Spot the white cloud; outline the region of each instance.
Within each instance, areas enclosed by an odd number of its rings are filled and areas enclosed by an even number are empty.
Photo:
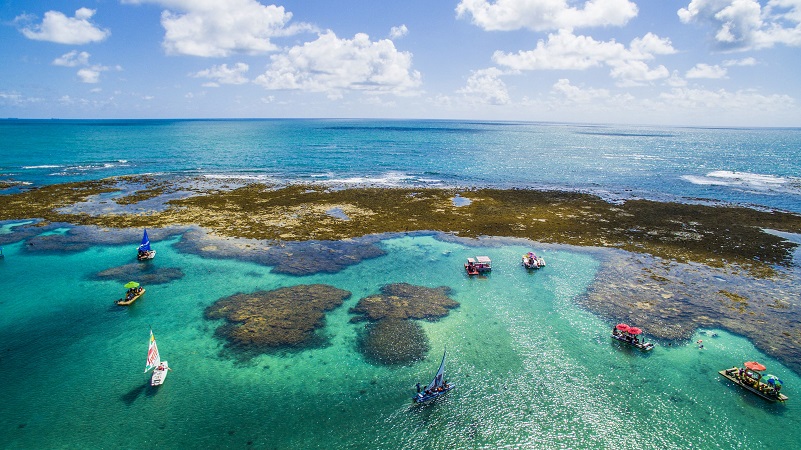
[[[787,95],[763,95],[751,90],[741,90],[734,92],[730,92],[723,89],[714,91],[699,89],[677,88],[659,95],[659,100],[677,108],[688,109],[700,109],[718,112],[725,111],[729,113],[763,111],[774,113],[778,111],[795,109],[795,101]]]
[[[403,25],[392,27],[390,31],[390,35],[389,35],[391,39],[397,39],[406,36],[408,33],[408,29],[405,24],[401,24]]]
[[[677,14],[683,23],[699,22],[712,25],[715,30],[714,38],[721,49],[734,51],[769,48],[779,44],[790,46],[801,46],[801,0],[768,0],[764,9],[758,0],[691,0],[687,7],[678,10]]]
[[[605,89],[597,89],[589,88],[585,89],[577,86],[572,85],[568,79],[560,79],[551,87],[551,93],[559,97],[563,100],[571,103],[586,104],[594,103],[600,100],[607,100],[612,97],[609,91]]]
[[[163,45],[167,53],[207,57],[224,57],[236,53],[256,54],[275,51],[279,48],[271,41],[272,38],[287,36],[315,29],[311,25],[303,23],[288,25],[293,13],[286,12],[282,6],[264,5],[255,0],[123,0],[132,4],[152,3],[168,9],[162,12],[161,22],[166,31]]]
[[[83,68],[76,73],[83,83],[87,83],[91,84],[98,83],[101,72],[109,70],[109,68],[105,66],[98,65],[94,65],[89,67]]]
[[[674,70],[670,77],[666,81],[666,85],[673,87],[683,87],[687,85],[687,81],[680,76],[679,72]]]
[[[727,73],[727,69],[718,65],[711,65],[700,63],[688,71],[685,76],[689,79],[696,79],[700,78],[713,79],[719,79],[726,78]]]
[[[191,75],[196,78],[206,78],[214,80],[216,81],[204,84],[204,86],[215,87],[219,86],[221,84],[233,84],[235,85],[244,84],[249,81],[243,74],[249,70],[248,64],[244,63],[238,63],[229,68],[227,64],[224,64],[200,71]]]
[[[727,67],[738,66],[753,66],[757,65],[757,60],[752,57],[749,57],[738,60],[727,60],[723,62],[723,65]]]
[[[569,3],[579,3],[574,1],[560,0],[497,0],[493,2],[486,0],[461,0],[456,9],[457,17],[462,18],[470,16],[474,24],[486,30],[495,30],[506,31],[526,28],[537,31],[605,26],[623,26],[631,19],[637,16],[638,8],[634,2],[627,0],[586,0],[581,8],[572,7]]]
[[[540,39],[535,49],[512,54],[496,51],[493,56],[493,62],[508,67],[513,70],[584,70],[605,65],[612,68],[610,75],[622,85],[633,85],[668,77],[670,73],[663,65],[651,70],[644,61],[653,59],[658,54],[671,54],[676,52],[669,39],[659,37],[651,33],[633,40],[628,48],[623,44],[613,41],[598,41],[588,36],[577,36],[566,30],[561,30],[556,34],[549,34],[547,42]]]
[[[79,53],[76,49],[65,54],[60,57],[55,59],[51,64],[58,66],[71,67],[75,67],[81,65],[87,65],[90,54],[84,51]]]
[[[506,84],[498,77],[504,73],[495,67],[490,68],[473,71],[468,79],[465,87],[457,91],[458,94],[462,94],[471,99],[477,100],[482,103],[497,105],[504,105],[509,103],[510,99]]]
[[[25,26],[21,31],[29,39],[65,44],[78,45],[103,41],[111,34],[109,30],[99,28],[90,22],[91,17],[95,14],[95,9],[81,8],[75,12],[75,16],[70,18],[58,11],[49,11],[45,13],[42,23]],[[20,23],[30,21],[30,16],[18,16],[14,21]]]
[[[372,42],[367,34],[360,33],[355,35],[353,39],[339,39],[331,30],[320,35],[316,40],[289,49],[279,54],[271,56],[272,61],[266,72],[253,80],[267,89],[276,90],[301,90],[313,92],[324,92],[332,99],[341,98],[344,91],[362,91],[372,93],[390,93],[398,95],[409,95],[416,94],[421,81],[420,73],[411,69],[412,55],[407,52],[399,52],[391,40],[386,39]]]

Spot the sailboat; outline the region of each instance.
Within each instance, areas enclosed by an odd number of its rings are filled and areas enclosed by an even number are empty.
[[[141,243],[138,249],[137,259],[141,261],[146,260],[152,259],[155,257],[156,251],[151,249],[147,231],[145,228]]]
[[[149,370],[153,370],[151,378],[151,386],[158,386],[163,384],[169,370],[168,362],[161,360],[154,335],[151,328],[150,333],[150,337],[145,370],[146,374]]]
[[[431,382],[425,389],[422,389],[419,384],[417,385],[418,391],[417,395],[411,399],[416,403],[425,403],[435,399],[449,391],[455,387],[455,385],[444,380],[445,365],[446,359],[446,351],[445,349],[439,369]]]

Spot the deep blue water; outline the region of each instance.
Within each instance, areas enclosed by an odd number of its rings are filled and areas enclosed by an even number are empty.
[[[399,120],[303,120],[0,120],[0,180],[16,180],[36,185],[101,178],[114,175],[148,173],[199,174],[212,177],[225,175],[268,180],[387,185],[472,186],[565,189],[597,193],[609,199],[644,198],[681,201],[712,200],[801,212],[801,128],[677,128],[497,122]]]

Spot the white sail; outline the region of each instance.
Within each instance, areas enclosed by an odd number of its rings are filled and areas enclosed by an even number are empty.
[[[426,390],[431,390],[440,386],[444,385],[444,376],[446,356],[446,351],[444,351],[442,360],[439,368],[434,378],[431,383],[427,386]]]
[[[146,365],[144,372],[146,372],[153,369],[159,365],[161,361],[155,338],[151,328],[150,333],[150,338],[147,356]]]

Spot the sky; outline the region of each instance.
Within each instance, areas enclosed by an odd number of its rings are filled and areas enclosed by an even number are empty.
[[[35,0],[0,0],[0,118],[398,118],[529,121],[694,126],[801,126],[801,0],[409,0],[390,2],[372,0]]]

